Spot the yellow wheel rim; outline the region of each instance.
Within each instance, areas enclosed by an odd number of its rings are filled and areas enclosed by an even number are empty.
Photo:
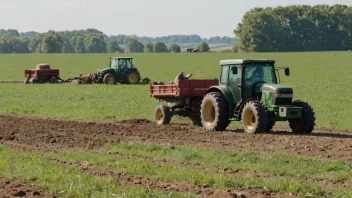
[[[203,117],[205,125],[210,126],[214,123],[215,117],[215,108],[212,102],[210,101],[209,101],[204,105],[203,116]]]
[[[128,79],[130,83],[134,84],[138,83],[138,78],[136,73],[131,73],[130,75],[129,73]]]
[[[247,109],[244,113],[244,122],[245,126],[249,129],[253,129],[255,126],[255,119],[253,111],[249,109]]]
[[[164,116],[164,115],[161,109],[159,109],[156,111],[155,118],[157,122],[163,121],[162,120]]]

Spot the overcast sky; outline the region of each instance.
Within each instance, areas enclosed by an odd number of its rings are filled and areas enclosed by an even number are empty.
[[[197,34],[203,37],[220,36],[233,36],[233,30],[241,20],[245,12],[255,7],[273,7],[281,5],[304,4],[314,5],[317,4],[339,4],[352,5],[352,0],[0,0],[0,29],[17,29],[21,32],[30,31],[45,32],[49,30],[63,31],[64,30],[74,30],[92,28],[98,29],[108,35],[129,34],[135,34],[141,36],[162,36],[178,34]]]

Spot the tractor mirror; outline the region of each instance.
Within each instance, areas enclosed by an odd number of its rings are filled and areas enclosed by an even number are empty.
[[[232,70],[232,74],[238,74],[238,68],[236,67],[232,67],[231,70]]]
[[[285,75],[288,76],[290,75],[290,71],[289,67],[286,67],[285,70]]]

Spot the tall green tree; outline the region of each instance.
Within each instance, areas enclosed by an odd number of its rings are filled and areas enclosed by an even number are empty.
[[[107,47],[107,52],[112,53],[123,53],[123,51],[119,45],[119,42],[115,40],[112,40],[108,42]]]
[[[238,51],[257,52],[307,51],[340,50],[346,50],[351,48],[352,37],[350,36],[351,28],[351,6],[339,5],[327,6],[329,5],[318,5],[314,6],[302,5],[293,5],[293,6],[270,8],[255,8],[247,12],[244,16],[241,23],[240,22],[234,32],[238,38]]]
[[[148,43],[144,45],[144,52],[151,53],[149,52],[154,52],[154,44],[152,43]]]
[[[138,41],[139,40],[132,38],[130,38],[125,40],[125,52],[130,53],[142,53],[144,50],[144,45]]]
[[[101,37],[98,35],[91,33],[86,36],[84,40],[85,48],[87,53],[105,53],[106,51],[106,44],[102,37]]]
[[[44,53],[61,53],[62,46],[63,44],[63,40],[62,36],[58,33],[54,31],[50,31],[46,33],[42,40],[41,45],[42,50],[40,50]]]
[[[209,52],[210,48],[207,42],[202,42],[198,44],[197,47],[200,51],[201,52]]]
[[[165,43],[163,42],[156,42],[154,46],[154,52],[163,53],[168,52],[168,49]]]
[[[169,47],[169,51],[172,52],[177,53],[181,52],[181,49],[179,45],[175,43],[171,44]]]
[[[85,53],[86,51],[86,49],[84,43],[84,38],[80,36],[77,36],[74,40],[73,38],[74,42],[73,40],[74,44],[74,52],[77,53]]]

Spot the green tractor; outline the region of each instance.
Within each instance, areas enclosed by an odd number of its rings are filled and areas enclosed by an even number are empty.
[[[141,80],[141,77],[139,72],[133,65],[133,58],[132,58],[111,57],[110,60],[110,67],[99,71],[93,74],[92,78],[93,82],[93,83],[102,84],[102,83],[112,85],[117,83],[130,84],[139,84]]]
[[[231,121],[241,121],[245,132],[250,133],[261,133],[270,131],[277,121],[288,121],[289,125],[293,132],[300,133],[311,133],[315,125],[315,114],[312,108],[308,103],[298,100],[292,102],[293,94],[293,90],[290,86],[279,85],[279,75],[278,70],[284,69],[286,77],[291,73],[288,67],[284,68],[275,67],[275,60],[221,60],[220,64],[222,68],[219,85],[210,87],[202,100],[200,114],[203,127],[208,130],[214,131],[224,131]]]

